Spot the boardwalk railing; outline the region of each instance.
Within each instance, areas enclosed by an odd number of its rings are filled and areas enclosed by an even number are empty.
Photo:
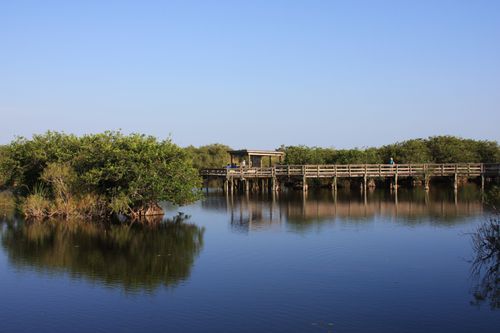
[[[384,164],[361,164],[339,165],[280,165],[269,167],[251,168],[247,167],[216,169],[204,169],[199,173],[203,176],[211,176],[233,178],[254,178],[289,177],[323,178],[342,177],[369,177],[416,176],[455,176],[453,175],[474,177],[481,176],[500,176],[500,164],[465,163],[461,164],[398,164],[394,165]]]

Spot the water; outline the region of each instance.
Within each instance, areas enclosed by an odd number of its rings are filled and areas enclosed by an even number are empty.
[[[479,300],[473,296],[481,287],[479,279],[471,274],[472,248],[470,234],[487,219],[488,212],[482,205],[479,191],[466,187],[455,197],[453,191],[432,189],[430,196],[421,191],[399,191],[398,195],[380,189],[364,196],[356,191],[349,193],[311,192],[305,197],[300,193],[282,193],[278,195],[226,197],[212,192],[205,200],[180,209],[191,218],[181,222],[170,222],[159,225],[126,225],[68,222],[27,223],[13,217],[1,222],[0,273],[0,332],[324,332],[497,332],[500,325],[500,311],[494,308],[490,299]]]

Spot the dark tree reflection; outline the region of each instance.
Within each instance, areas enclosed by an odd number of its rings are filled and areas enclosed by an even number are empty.
[[[500,309],[500,219],[497,217],[489,220],[487,223],[483,224],[473,236],[473,244],[475,249],[476,255],[472,268],[474,281],[473,292],[474,299],[473,304],[478,305],[488,302],[492,309]]]
[[[2,230],[2,245],[5,249],[11,263],[20,268],[26,268],[44,272],[63,272],[77,278],[81,277],[113,287],[120,287],[127,291],[152,291],[161,286],[174,286],[190,276],[190,272],[196,258],[202,249],[204,229],[192,224],[185,223],[183,218],[178,217],[172,221],[157,223],[95,223],[72,221],[18,222],[9,224]]]

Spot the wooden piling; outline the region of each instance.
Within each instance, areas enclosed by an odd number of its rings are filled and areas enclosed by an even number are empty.
[[[332,185],[332,190],[335,192],[337,192],[337,176],[335,176],[334,175],[332,184],[331,187]]]

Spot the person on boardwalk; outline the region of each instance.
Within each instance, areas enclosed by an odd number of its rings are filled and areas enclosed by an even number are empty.
[[[390,165],[394,165],[395,163],[393,157],[390,157],[389,163]]]

